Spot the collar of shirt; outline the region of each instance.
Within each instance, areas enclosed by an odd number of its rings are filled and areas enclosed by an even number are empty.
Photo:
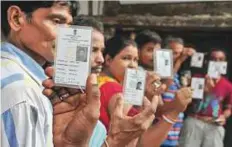
[[[7,42],[3,42],[5,43],[1,43],[1,57],[7,58],[16,62],[24,66],[28,70],[30,75],[35,78],[36,76],[36,80],[40,83],[47,78],[42,67],[33,59],[28,55],[18,48],[12,44]]]

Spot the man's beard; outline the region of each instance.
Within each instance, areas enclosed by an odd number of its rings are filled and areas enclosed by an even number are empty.
[[[96,66],[91,68],[91,73],[100,73],[102,70],[102,66]]]

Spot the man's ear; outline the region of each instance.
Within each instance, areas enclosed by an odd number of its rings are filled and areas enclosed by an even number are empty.
[[[22,27],[24,24],[26,20],[25,14],[22,11],[19,7],[14,5],[14,6],[9,7],[7,11],[7,17],[9,25],[11,29],[11,30],[15,31],[19,31]]]
[[[111,57],[107,54],[105,57],[105,65],[108,66],[109,66],[112,61],[112,57]]]

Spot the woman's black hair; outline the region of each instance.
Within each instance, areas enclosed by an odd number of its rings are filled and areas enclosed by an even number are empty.
[[[131,45],[137,47],[136,43],[134,43],[136,42],[126,37],[123,37],[118,35],[111,38],[112,39],[107,40],[105,44],[104,57],[107,55],[108,55],[112,58],[113,58],[121,51],[126,47]]]

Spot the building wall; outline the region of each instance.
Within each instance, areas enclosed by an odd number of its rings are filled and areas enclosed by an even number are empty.
[[[123,5],[118,1],[105,1],[104,4],[104,15],[108,16],[109,15],[117,15],[121,14],[136,15],[141,14],[139,15],[149,14],[157,16],[163,16],[184,15],[197,15],[208,14],[215,15],[227,13],[232,14],[232,1],[208,2],[190,2],[172,3],[168,3],[140,4],[129,4]]]

